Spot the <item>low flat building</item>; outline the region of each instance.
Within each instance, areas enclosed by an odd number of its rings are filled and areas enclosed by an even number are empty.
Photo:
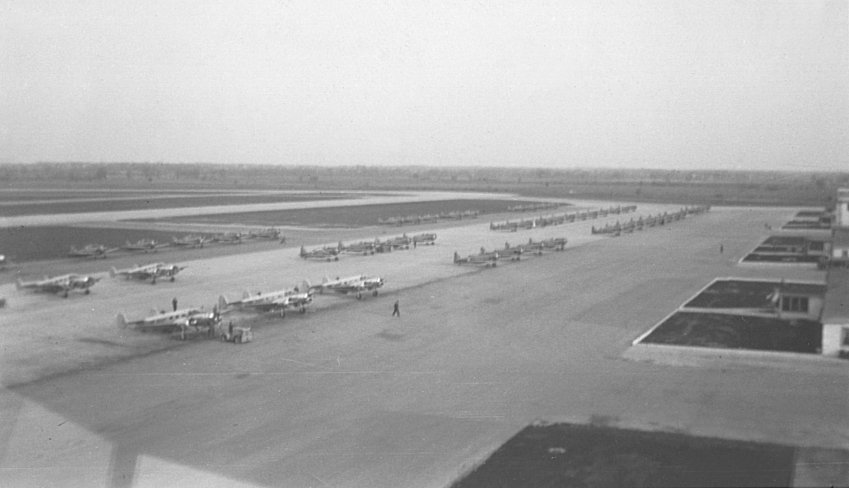
[[[849,228],[836,228],[833,230],[830,257],[830,267],[845,267],[849,266]]]
[[[837,192],[835,210],[835,217],[833,223],[833,228],[849,228],[849,188],[839,188]]]
[[[824,306],[820,320],[823,328],[822,335],[822,346],[821,351],[823,355],[832,356],[849,357],[849,268],[829,268],[827,279],[827,289]]]

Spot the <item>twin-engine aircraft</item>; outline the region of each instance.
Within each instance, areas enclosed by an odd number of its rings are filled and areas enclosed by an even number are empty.
[[[72,246],[67,256],[73,257],[98,258],[106,258],[107,254],[117,251],[120,248],[107,248],[106,246],[98,244],[89,244],[80,249]]]
[[[286,310],[290,308],[297,308],[301,314],[306,312],[306,306],[312,302],[312,294],[309,284],[305,282],[300,285],[292,288],[263,294],[259,293],[252,295],[246,291],[242,299],[234,302],[229,302],[224,295],[220,295],[218,303],[218,310],[223,311],[233,309],[249,309],[262,312],[267,312],[271,311],[280,313],[281,318],[285,317]]]
[[[168,246],[168,243],[160,243],[155,240],[149,239],[142,239],[134,243],[130,243],[128,240],[122,248],[124,250],[136,252],[156,252],[157,249]]]
[[[30,289],[37,292],[52,293],[61,293],[64,298],[68,297],[69,291],[74,290],[82,290],[84,294],[90,294],[90,288],[100,279],[90,276],[69,274],[50,278],[46,276],[43,280],[39,280],[28,282],[24,282],[19,279],[16,282],[17,289]]]
[[[212,312],[206,312],[198,308],[187,308],[170,312],[159,312],[154,309],[151,315],[143,319],[132,321],[128,321],[123,313],[118,314],[116,321],[117,325],[122,328],[130,327],[135,329],[148,330],[158,329],[163,330],[180,328],[181,334],[181,339],[185,339],[185,335],[189,328],[193,328],[197,330],[204,327],[212,330],[221,320],[220,314],[216,311]]]
[[[356,293],[357,299],[362,299],[363,292],[371,291],[373,296],[378,296],[378,289],[382,287],[385,282],[382,278],[374,276],[359,275],[340,279],[331,280],[326,276],[321,284],[309,288],[312,289],[318,289],[320,294],[326,290],[333,291],[342,294]]]
[[[499,257],[499,253],[496,251],[489,252],[487,253],[484,248],[481,248],[480,253],[476,255],[470,255],[464,258],[462,258],[456,251],[454,254],[454,263],[460,265],[464,264],[479,265],[487,267],[496,267]]]
[[[123,276],[128,280],[131,279],[146,280],[150,279],[152,284],[156,284],[157,278],[166,278],[173,282],[177,274],[186,267],[175,264],[155,263],[141,266],[119,270],[114,267],[110,269],[110,277]]]

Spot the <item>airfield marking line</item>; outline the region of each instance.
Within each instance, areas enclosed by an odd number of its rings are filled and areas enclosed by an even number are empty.
[[[183,372],[161,373],[100,373],[92,376],[110,376],[117,377],[124,376],[149,377],[164,376],[227,376],[236,374],[263,375],[288,375],[307,374],[311,375],[338,374],[360,374],[364,375],[371,374],[419,375],[432,375],[445,374],[445,371],[402,371],[388,370],[384,371],[374,370],[364,370],[360,371],[288,371],[268,372],[262,371],[258,372],[254,371],[205,372]]]

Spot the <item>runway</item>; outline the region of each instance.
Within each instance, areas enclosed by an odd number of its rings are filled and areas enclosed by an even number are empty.
[[[708,214],[614,239],[590,236],[592,221],[508,234],[490,232],[483,222],[437,230],[437,246],[370,257],[350,257],[335,263],[304,262],[290,248],[194,260],[177,282],[153,286],[122,282],[100,283],[88,297],[59,298],[15,294],[15,303],[3,316],[3,384],[10,385],[0,395],[0,484],[7,486],[252,486],[445,487],[533,420],[595,422],[816,448],[848,448],[849,372],[842,362],[789,359],[781,369],[744,361],[681,366],[626,359],[631,341],[718,275],[824,281],[824,273],[813,269],[739,267],[736,261],[765,237],[763,222],[782,222],[793,209],[714,208]],[[241,346],[201,340],[179,343],[160,336],[119,330],[111,324],[117,310],[142,317],[152,305],[166,307],[174,295],[184,304],[211,304],[220,293],[238,297],[242,290],[273,290],[301,280],[361,273],[381,275],[388,283],[377,298],[317,297],[314,309],[303,316],[293,314],[255,328],[255,342]],[[568,250],[484,270],[452,265],[450,255],[475,253],[479,247],[557,236],[569,238]],[[655,213],[662,206],[641,206],[637,214]],[[395,299],[401,304],[401,318],[390,317]]]

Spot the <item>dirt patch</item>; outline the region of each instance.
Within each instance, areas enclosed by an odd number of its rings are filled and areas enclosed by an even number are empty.
[[[677,312],[662,323],[640,342],[645,343],[728,349],[740,349],[804,353],[818,353],[822,338],[822,327],[819,322],[807,320],[785,320],[774,318],[711,313]]]
[[[492,487],[621,486],[690,487],[715,486],[789,486],[793,480],[795,448],[773,444],[725,440],[672,433],[639,431],[596,425],[557,424],[526,427],[496,451],[486,462],[464,478],[454,484],[452,488]]]

